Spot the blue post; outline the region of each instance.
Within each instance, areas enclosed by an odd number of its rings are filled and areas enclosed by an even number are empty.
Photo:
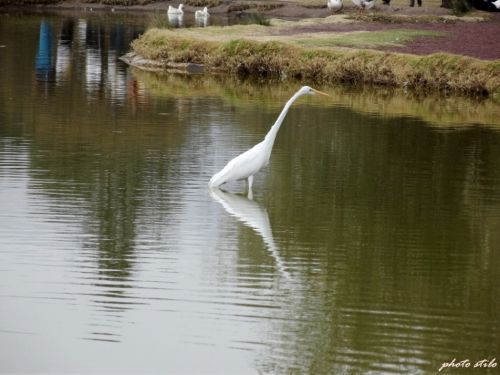
[[[46,21],[42,21],[40,25],[40,33],[38,50],[37,52],[35,66],[37,79],[47,81],[50,79],[52,71],[52,28],[50,24]]]

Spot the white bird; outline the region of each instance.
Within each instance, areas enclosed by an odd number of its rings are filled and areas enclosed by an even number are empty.
[[[209,187],[218,187],[223,184],[228,182],[247,179],[249,192],[251,191],[253,180],[253,176],[262,168],[268,165],[275,139],[281,125],[289,109],[295,100],[301,96],[307,94],[318,94],[328,96],[330,95],[314,89],[308,86],[304,86],[299,90],[288,100],[278,118],[265,137],[263,141],[257,144],[250,149],[229,161],[223,169],[212,177],[209,182]]]
[[[500,9],[500,0],[498,0],[496,1],[491,3],[498,9]]]
[[[341,10],[343,6],[343,1],[341,0],[327,0],[327,7],[334,12]]]
[[[372,9],[375,4],[375,0],[352,0],[352,1],[355,5],[361,9],[366,10]]]
[[[177,7],[179,8],[175,8],[170,5],[169,5],[168,9],[167,14],[176,15],[183,15],[183,10],[182,10],[184,6],[185,5],[181,4]]]
[[[207,7],[204,7],[203,10],[196,10],[195,14],[195,18],[205,18],[210,16],[209,12]]]

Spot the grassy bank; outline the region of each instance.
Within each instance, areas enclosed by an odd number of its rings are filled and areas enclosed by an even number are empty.
[[[192,38],[181,34],[189,34],[182,31],[152,29],[131,44],[137,54],[149,59],[165,62],[205,64],[205,70],[262,77],[291,78],[322,84],[336,82],[364,83],[391,86],[419,90],[427,90],[497,97],[500,97],[500,61],[487,61],[447,54],[435,54],[427,56],[418,56],[359,49],[350,49],[313,47],[282,41],[265,41],[245,39],[236,39],[239,32],[232,33],[231,28],[226,28],[225,37],[220,41],[207,37]],[[235,39],[230,39],[233,34]]]

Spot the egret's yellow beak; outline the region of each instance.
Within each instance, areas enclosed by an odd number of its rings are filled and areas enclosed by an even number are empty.
[[[330,95],[321,91],[314,89],[312,89],[315,93],[321,95],[330,97]]]

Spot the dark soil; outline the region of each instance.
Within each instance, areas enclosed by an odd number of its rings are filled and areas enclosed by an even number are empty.
[[[419,25],[419,29],[433,30],[437,31],[446,32],[445,36],[434,38],[418,38],[401,48],[394,48],[393,51],[407,53],[422,55],[439,52],[444,52],[463,55],[488,60],[500,59],[500,13],[492,13],[491,17],[488,21],[475,23],[465,22],[458,22],[454,24],[435,24]]]

